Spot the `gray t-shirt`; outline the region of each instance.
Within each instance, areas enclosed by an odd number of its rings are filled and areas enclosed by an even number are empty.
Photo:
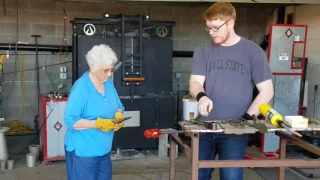
[[[234,45],[228,47],[215,45],[213,42],[205,43],[198,46],[194,52],[193,59],[192,70],[191,75],[201,75],[206,77],[205,85],[204,89],[209,98],[213,101],[213,108],[209,116],[207,117],[200,116],[199,120],[224,120],[240,118],[244,115],[252,103],[253,85],[272,78],[272,76],[265,52],[257,44],[242,37],[240,41]]]

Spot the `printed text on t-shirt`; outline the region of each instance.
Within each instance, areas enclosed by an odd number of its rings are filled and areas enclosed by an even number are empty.
[[[213,70],[222,69],[226,69],[237,72],[241,73],[243,76],[245,67],[243,64],[233,60],[214,60],[210,62],[209,67],[209,72]]]

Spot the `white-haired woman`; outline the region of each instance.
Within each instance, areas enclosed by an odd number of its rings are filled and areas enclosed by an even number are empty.
[[[74,84],[70,92],[64,116],[64,121],[67,127],[67,131],[65,137],[65,154],[68,180],[111,180],[112,176],[112,167],[110,155],[113,139],[114,132],[123,127],[123,123],[115,124],[113,122],[114,120],[121,119],[124,108],[119,98],[111,78],[115,63],[117,62],[117,57],[113,50],[107,45],[96,45],[87,53],[86,58],[89,67],[89,71],[85,72]]]

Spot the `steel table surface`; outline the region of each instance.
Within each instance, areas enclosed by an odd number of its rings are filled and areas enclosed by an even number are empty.
[[[181,149],[189,160],[191,164],[191,180],[198,180],[198,168],[215,168],[238,167],[278,167],[278,180],[285,180],[285,167],[320,167],[320,160],[316,160],[296,159],[286,159],[286,145],[288,141],[308,151],[320,156],[320,148],[309,143],[297,137],[288,134],[284,132],[288,129],[276,127],[272,125],[267,121],[260,121],[265,123],[269,132],[274,132],[280,139],[279,159],[265,160],[199,160],[199,133],[224,133],[224,129],[220,127],[213,129],[206,129],[206,127],[187,121],[180,121],[179,124],[185,132],[185,134],[191,138],[191,146],[187,145],[178,135],[179,134],[171,133],[169,134],[170,140],[170,173],[169,171],[170,180],[174,180],[175,178],[176,144]],[[320,124],[309,124],[309,128],[292,128],[293,130],[298,131],[320,131]],[[206,121],[207,123],[216,122],[220,122],[218,121]],[[246,127],[249,128],[254,128],[252,127]],[[255,130],[256,132],[259,130]]]

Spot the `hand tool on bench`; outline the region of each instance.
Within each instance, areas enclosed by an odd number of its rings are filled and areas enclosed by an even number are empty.
[[[268,119],[270,120],[271,124],[276,125],[274,126],[279,126],[286,129],[296,135],[300,137],[302,137],[302,134],[299,133],[294,131],[290,128],[290,125],[284,122],[283,119],[282,115],[280,115],[277,111],[267,104],[261,104],[259,107],[259,109],[260,113]]]
[[[267,133],[268,131],[268,130],[265,124],[260,122],[260,121],[254,113],[252,116],[252,117],[254,121],[253,123],[253,127],[254,127],[261,133]]]

